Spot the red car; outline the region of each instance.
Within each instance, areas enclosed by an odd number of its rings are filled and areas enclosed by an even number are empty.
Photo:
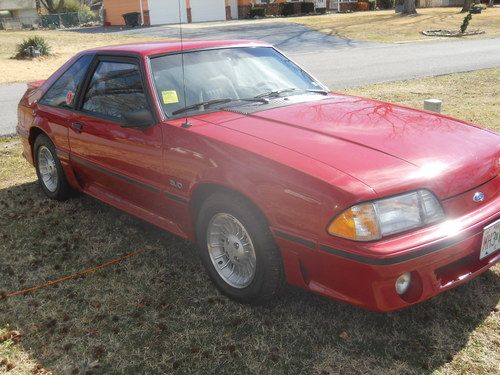
[[[442,115],[361,98],[333,93],[269,44],[244,41],[202,41],[179,43],[169,42],[114,46],[86,51],[75,56],[46,81],[31,83],[20,103],[18,132],[24,144],[24,157],[35,165],[41,187],[48,197],[60,200],[67,198],[71,189],[83,192],[182,237],[197,242],[204,265],[215,285],[226,295],[241,302],[259,303],[274,297],[285,282],[334,299],[377,311],[393,311],[421,302],[473,278],[492,267],[499,260],[500,228],[500,138],[497,133]]]

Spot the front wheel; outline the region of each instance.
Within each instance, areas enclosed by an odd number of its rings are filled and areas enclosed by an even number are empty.
[[[221,292],[231,298],[240,302],[258,304],[269,300],[278,293],[283,283],[283,270],[281,257],[272,237],[264,217],[254,206],[245,199],[231,194],[222,194],[218,193],[209,197],[203,204],[199,212],[197,223],[197,236],[200,253],[203,263],[209,275],[214,283]]]

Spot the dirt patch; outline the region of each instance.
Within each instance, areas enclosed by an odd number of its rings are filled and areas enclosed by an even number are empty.
[[[438,29],[436,30],[428,30],[420,32],[424,35],[428,36],[449,37],[461,37],[483,34],[486,32],[479,30],[475,30],[467,31],[463,33],[455,30]]]

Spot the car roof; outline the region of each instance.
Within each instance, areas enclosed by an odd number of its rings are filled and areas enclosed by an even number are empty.
[[[88,52],[107,53],[105,52],[118,53],[116,52],[138,54],[144,56],[158,55],[168,53],[200,49],[205,49],[231,47],[270,47],[271,45],[260,41],[244,40],[239,40],[184,40],[181,45],[181,40],[169,41],[160,41],[137,43],[100,47],[86,51]]]

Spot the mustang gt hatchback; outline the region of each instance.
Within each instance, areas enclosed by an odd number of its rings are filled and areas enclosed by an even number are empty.
[[[105,47],[78,53],[47,80],[30,83],[19,105],[18,133],[23,141],[24,157],[35,166],[41,187],[48,197],[60,200],[67,198],[70,190],[81,191],[177,235],[196,242],[206,270],[222,293],[240,302],[261,303],[274,297],[285,282],[325,296],[376,311],[392,311],[426,300],[479,275],[499,261],[500,227],[500,135],[478,126],[438,114],[332,92],[270,45],[251,41],[228,41],[166,42]]]

